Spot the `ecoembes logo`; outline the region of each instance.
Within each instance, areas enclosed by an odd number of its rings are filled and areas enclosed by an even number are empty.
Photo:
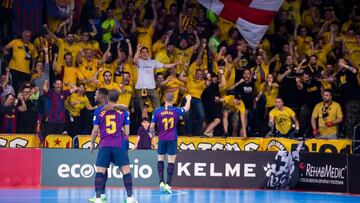
[[[207,177],[256,177],[255,169],[257,164],[253,163],[243,163],[245,164],[235,163],[236,164],[225,163],[225,165],[222,165],[214,163],[199,163],[185,162],[187,163],[178,162],[177,165],[177,175],[180,176],[184,176]]]
[[[95,165],[87,164],[80,164],[76,163],[71,165],[67,164],[60,164],[57,168],[57,173],[59,177],[64,178],[91,178],[96,172],[96,167]],[[140,165],[139,166],[139,161],[138,159],[134,159],[133,164],[130,164],[131,172],[132,173],[134,178],[138,178],[147,179],[151,177],[153,173],[151,166],[146,164]],[[108,178],[122,178],[122,174],[117,166],[110,165],[108,169]]]
[[[308,177],[323,178],[340,179],[344,179],[346,174],[345,175],[346,170],[346,166],[344,167],[335,167],[330,164],[331,165],[319,166],[314,166],[308,163],[306,166],[306,176]]]

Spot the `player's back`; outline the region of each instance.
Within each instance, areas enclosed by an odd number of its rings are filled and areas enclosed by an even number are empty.
[[[122,129],[124,125],[128,125],[128,116],[126,111],[114,111],[116,110],[107,111],[101,110],[98,115],[99,120],[100,134],[100,143],[99,147],[115,147],[122,148],[123,138],[124,140]]]
[[[173,140],[177,140],[177,132],[176,127],[179,119],[181,115],[182,115],[186,112],[183,108],[175,107],[170,107],[164,108],[166,107],[161,107],[157,109],[156,109],[154,113],[152,121],[153,123],[157,123],[159,140],[166,140],[170,141]]]

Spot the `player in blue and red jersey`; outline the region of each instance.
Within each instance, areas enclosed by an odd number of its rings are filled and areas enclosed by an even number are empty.
[[[130,168],[127,147],[124,143],[124,138],[129,135],[129,127],[130,121],[128,111],[116,110],[105,111],[104,106],[108,103],[107,98],[109,99],[109,103],[113,104],[117,102],[119,96],[119,92],[115,90],[108,91],[102,88],[96,91],[95,100],[101,105],[94,111],[94,118],[93,122],[94,126],[92,132],[92,138],[90,147],[90,151],[92,151],[94,147],[94,142],[100,131],[100,138],[99,149],[96,164],[95,188],[96,196],[95,203],[105,202],[104,198],[101,198],[102,194],[105,194],[105,187],[107,178],[106,173],[111,161],[115,165],[119,167],[123,175],[124,184],[127,194],[127,198],[126,203],[134,203],[138,202],[134,199],[132,189],[132,177],[130,172]],[[121,131],[123,127],[125,131]]]
[[[157,165],[160,182],[160,190],[171,194],[171,182],[174,170],[177,151],[177,141],[178,137],[176,128],[179,118],[185,114],[190,108],[191,96],[189,95],[186,96],[186,102],[185,106],[180,108],[172,106],[174,102],[174,95],[171,93],[167,93],[165,96],[165,106],[155,109],[152,119],[150,129],[152,134],[155,135],[155,126],[157,123],[158,133],[158,163]],[[164,178],[163,174],[164,170],[164,161],[165,155],[168,155],[167,178],[166,185],[164,182]]]

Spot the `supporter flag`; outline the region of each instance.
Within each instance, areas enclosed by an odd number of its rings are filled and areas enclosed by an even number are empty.
[[[16,33],[20,35],[23,30],[30,30],[34,33],[39,33],[42,27],[43,23],[43,12],[44,0],[14,0],[13,5],[14,10],[15,14],[15,25]]]
[[[253,48],[257,47],[262,38],[267,30],[269,25],[279,9],[283,2],[283,0],[198,0],[204,7],[212,11],[219,16],[234,23],[237,27],[239,31],[244,38],[249,44]]]

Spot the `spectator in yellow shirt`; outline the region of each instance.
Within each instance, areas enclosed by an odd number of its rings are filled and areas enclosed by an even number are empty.
[[[297,119],[293,110],[288,107],[284,106],[284,102],[283,102],[282,98],[277,98],[275,101],[275,108],[269,112],[269,125],[274,131],[275,130],[275,136],[278,137],[290,137],[292,134],[292,120],[295,124],[295,131],[293,132],[297,132],[299,129],[299,124]],[[276,128],[274,129],[273,128],[274,126]]]
[[[175,45],[171,42],[169,42],[166,47],[167,48],[163,50],[159,52],[158,52],[155,58],[155,60],[161,63],[165,64],[169,64],[177,62],[178,60],[175,50]],[[159,73],[160,72],[164,74],[165,76],[167,69],[165,68],[155,69],[155,73]]]
[[[186,113],[186,131],[187,135],[191,135],[198,136],[202,135],[202,128],[204,123],[205,115],[204,108],[201,99],[201,95],[207,85],[206,81],[204,79],[204,74],[203,70],[199,69],[195,70],[195,75],[189,74],[189,75],[186,81],[186,85],[187,93],[192,96],[191,105],[190,111]],[[201,60],[199,57],[196,62],[193,63],[200,63],[201,65]],[[183,100],[184,103],[187,100]]]
[[[70,54],[72,53],[67,53],[64,55],[65,61],[65,65],[57,68],[59,72],[64,77],[62,78],[63,84],[63,90],[65,91],[71,89],[71,86],[73,86],[77,84],[79,80],[80,81],[83,82],[84,78],[79,68],[72,65],[73,63],[73,56]]]
[[[317,138],[330,139],[337,139],[338,128],[338,124],[342,122],[343,120],[343,116],[342,111],[340,105],[336,102],[332,101],[332,94],[330,90],[324,90],[323,95],[323,101],[317,104],[314,109],[312,114],[312,118],[311,122],[313,130],[313,135],[317,137]]]
[[[120,93],[119,98],[117,102],[118,104],[122,104],[126,106],[129,109],[131,105],[132,112],[134,112],[134,106],[135,105],[131,104],[132,98],[134,95],[134,87],[132,82],[131,84],[131,74],[128,72],[124,72],[123,75],[123,80],[120,86]]]
[[[157,15],[156,6],[154,2],[151,4],[154,17],[150,23],[149,19],[143,19],[142,22],[142,27],[137,27],[136,24],[135,20],[137,16],[135,15],[132,19],[132,31],[135,32],[136,30],[137,34],[137,43],[142,45],[144,47],[148,48],[149,56],[152,57],[152,50],[151,52],[152,44],[152,39],[154,32],[157,20]]]
[[[82,121],[83,118],[80,116],[80,112],[85,108],[88,110],[93,110],[97,107],[93,107],[90,103],[89,100],[85,94],[84,95],[85,89],[85,85],[83,84],[79,84],[77,92],[73,92],[70,96],[65,102],[65,108],[69,111],[70,115],[69,134],[72,137],[76,136],[79,132]]]
[[[28,29],[22,32],[21,39],[16,39],[12,40],[9,44],[4,47],[4,52],[6,55],[11,48],[12,52],[12,56],[8,66],[9,66],[12,78],[14,90],[18,91],[23,81],[30,81],[30,71],[35,64],[36,60],[35,60],[38,55],[36,49],[32,43],[30,42],[32,33]],[[33,64],[30,64],[31,60]]]
[[[98,82],[99,89],[100,88],[104,88],[108,90],[116,90],[120,92],[120,84],[118,84],[114,82],[113,81],[113,76],[111,72],[109,71],[105,71],[102,76],[103,76],[103,82]]]
[[[229,114],[231,114],[232,130],[232,137],[237,137],[238,132],[239,120],[241,121],[241,125],[240,134],[241,137],[247,137],[247,133],[246,130],[247,126],[246,122],[246,118],[245,106],[242,100],[240,95],[230,95],[224,97],[220,99],[215,99],[218,101],[223,102],[224,106],[223,117],[223,124],[225,136],[229,135],[228,134],[228,120]]]

